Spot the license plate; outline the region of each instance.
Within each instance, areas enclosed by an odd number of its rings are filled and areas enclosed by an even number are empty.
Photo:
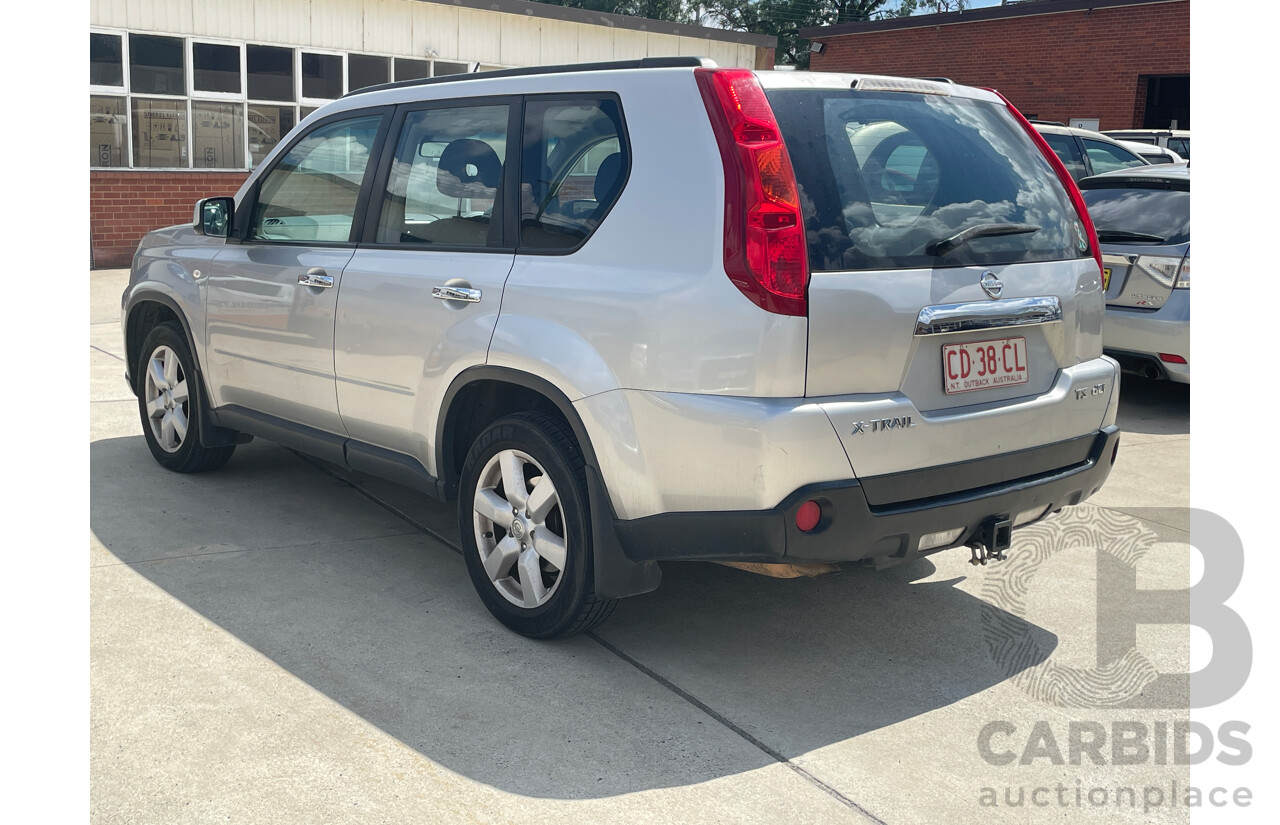
[[[1029,379],[1028,363],[1025,337],[946,345],[942,347],[944,388],[946,395],[1001,387],[1026,383]]]
[[[1111,268],[1103,268],[1103,280],[1104,294],[1109,288],[1109,283],[1111,276],[1112,272]]]

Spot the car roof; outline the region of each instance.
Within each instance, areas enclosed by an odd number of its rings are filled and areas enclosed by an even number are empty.
[[[1159,136],[1190,137],[1190,130],[1176,129],[1112,129],[1103,132],[1109,136],[1122,135]]]
[[[1088,184],[1096,182],[1102,185],[1113,185],[1119,180],[1130,180],[1136,183],[1162,181],[1184,181],[1189,183],[1189,162],[1165,164],[1119,169],[1081,179],[1077,184],[1085,189]]]
[[[1032,120],[1033,125],[1038,131],[1056,134],[1069,134],[1110,143],[1120,143],[1116,139],[1100,132],[1054,123]]]

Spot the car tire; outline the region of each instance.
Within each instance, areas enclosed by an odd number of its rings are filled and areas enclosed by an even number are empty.
[[[235,450],[235,445],[207,447],[201,443],[201,429],[204,425],[200,394],[202,388],[193,366],[194,359],[181,326],[174,322],[165,322],[153,327],[144,340],[137,365],[139,410],[143,432],[152,455],[160,465],[175,472],[192,473],[211,471],[225,464]]]
[[[583,453],[565,422],[541,413],[520,413],[495,421],[476,438],[465,460],[461,475],[458,514],[464,557],[472,582],[486,607],[503,624],[522,635],[540,639],[570,636],[597,626],[611,615],[617,600],[600,599],[595,595],[590,514]]]

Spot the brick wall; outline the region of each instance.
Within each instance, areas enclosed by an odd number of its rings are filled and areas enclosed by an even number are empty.
[[[161,172],[130,170],[126,171],[90,171],[91,241],[94,265],[99,268],[128,267],[139,242],[146,233],[157,228],[191,221],[195,202],[204,197],[233,195],[248,176],[248,172]]]
[[[1141,127],[1147,85],[1142,75],[1190,75],[1190,0],[1169,2],[968,22],[941,26],[870,32],[818,38],[828,45],[824,53],[811,56],[811,69],[819,71],[844,71],[906,76],[944,76],[963,84],[997,88],[1025,113],[1066,123],[1070,117],[1098,117],[1101,129]]]

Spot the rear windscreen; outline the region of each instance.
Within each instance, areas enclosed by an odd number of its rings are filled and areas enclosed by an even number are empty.
[[[1173,245],[1189,242],[1190,220],[1190,191],[1142,188],[1095,188],[1084,190],[1083,195],[1098,232],[1137,233],[1161,238],[1163,244]]]
[[[810,266],[813,271],[943,267],[1071,259],[1090,256],[1088,240],[1065,190],[1033,142],[1002,105],[948,96],[827,89],[771,90],[767,96],[780,124],[795,171],[806,222]],[[958,244],[935,245],[970,228],[1021,225],[1018,234],[980,235]]]

